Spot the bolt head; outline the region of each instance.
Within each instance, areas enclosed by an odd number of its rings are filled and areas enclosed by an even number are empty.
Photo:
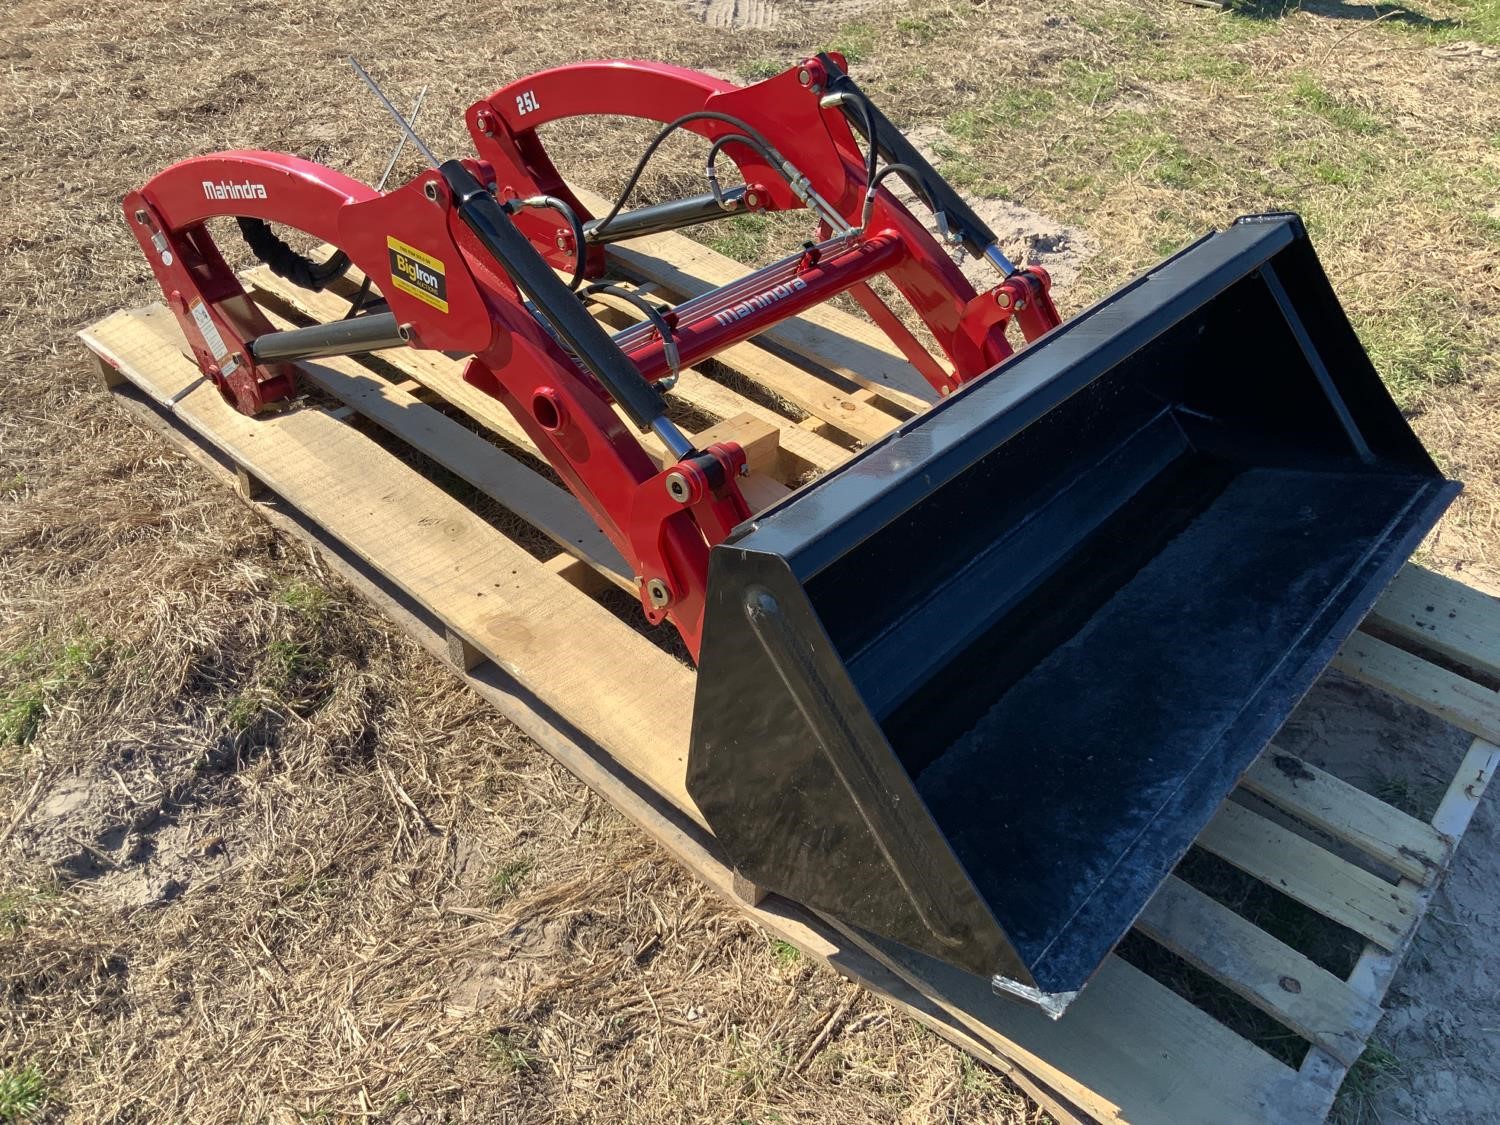
[[[812,76],[809,70],[804,67],[799,70],[798,75],[798,79],[801,84],[805,86],[810,84]]]
[[[940,390],[940,396],[946,397],[951,394],[952,390],[951,386],[944,385]]]
[[[424,186],[424,194],[429,201],[437,202],[439,198],[439,190],[435,181],[428,181]]]
[[[671,498],[679,503],[686,503],[691,495],[691,490],[685,477],[680,472],[674,472],[667,475],[665,482],[666,491]]]
[[[654,578],[646,583],[647,596],[653,608],[661,609],[670,604],[671,598],[670,592],[662,579]]]
[[[1000,308],[1010,308],[1012,304],[1012,297],[1008,291],[1002,289],[996,292],[996,301]]]
[[[748,191],[744,197],[744,203],[747,208],[752,209],[759,207],[760,201],[757,193]]]
[[[486,135],[492,135],[495,128],[495,121],[492,115],[487,112],[482,112],[477,115],[476,122],[481,132]]]

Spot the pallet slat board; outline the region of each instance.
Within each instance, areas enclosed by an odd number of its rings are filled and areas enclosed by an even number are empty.
[[[135,414],[231,483],[282,528],[318,544],[343,575],[548,750],[758,924],[857,981],[1007,1074],[1063,1121],[1319,1122],[1379,1018],[1381,998],[1500,758],[1500,703],[1486,680],[1500,675],[1500,610],[1490,598],[1409,566],[1381,602],[1336,662],[1344,672],[1444,717],[1476,737],[1433,824],[1417,820],[1272,745],[1241,783],[1267,813],[1229,801],[1197,843],[1369,941],[1351,976],[1343,980],[1181,880],[1170,878],[1140,918],[1137,929],[1311,1044],[1300,1071],[1278,1060],[1146,974],[1113,955],[1060,1022],[992,994],[988,983],[816,916],[773,896],[755,904],[736,896],[736,878],[718,854],[683,784],[694,674],[592,597],[611,584],[630,587],[629,570],[574,498],[528,463],[529,442],[500,404],[462,381],[462,359],[402,350],[380,353],[385,369],[342,359],[304,366],[304,379],[344,405],[334,412],[307,405],[252,422],[227,407],[184,356],[174,320],[161,310],[116,314],[81,333],[112,386]],[[761,495],[773,499],[921,407],[909,367],[870,326],[825,307],[781,331],[781,355],[747,342],[724,366],[770,392],[758,402],[701,372],[686,371],[673,396],[720,427],[755,434]],[[741,268],[679,235],[659,235],[610,252],[624,271],[671,295],[688,295],[737,276]],[[562,553],[540,559],[349,423],[356,415],[460,477],[548,535]],[[331,320],[348,307],[336,293],[312,294],[253,270],[254,293],[273,317]],[[1388,880],[1345,859],[1349,847],[1392,872]],[[829,370],[868,389],[823,380]]]

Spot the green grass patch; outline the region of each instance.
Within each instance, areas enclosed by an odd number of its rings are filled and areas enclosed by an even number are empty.
[[[1294,105],[1319,117],[1342,130],[1363,135],[1370,135],[1383,131],[1387,126],[1361,109],[1337,98],[1315,82],[1310,76],[1300,75],[1295,78],[1289,95]]]
[[[793,945],[785,941],[779,939],[772,942],[771,951],[773,959],[782,966],[791,966],[800,963],[802,956],[800,951]]]
[[[332,602],[331,596],[325,588],[306,582],[294,581],[278,589],[273,598],[280,604],[315,623],[321,623],[330,613]]]
[[[499,903],[513,895],[533,867],[532,862],[522,859],[510,860],[502,865],[491,875],[489,883],[490,897],[492,903]]]
[[[1079,60],[1065,60],[1060,69],[1065,93],[1076,102],[1092,107],[1108,103],[1115,95],[1118,89],[1118,81],[1114,70],[1096,68]]]
[[[1457,304],[1440,291],[1432,291],[1417,307],[1398,302],[1364,315],[1350,315],[1358,333],[1375,366],[1398,403],[1405,409],[1416,409],[1425,395],[1433,390],[1458,385],[1467,379],[1467,365],[1477,350],[1477,343],[1458,329],[1456,318],[1444,316],[1442,310]]]
[[[840,28],[830,45],[830,50],[843,55],[847,62],[852,65],[868,58],[875,52],[878,42],[878,33],[874,25],[861,21],[855,21],[847,24]]]
[[[743,61],[736,68],[736,74],[742,81],[749,82],[761,81],[772,77],[787,69],[789,63],[787,58],[760,57]]]
[[[704,243],[716,251],[745,264],[752,263],[763,256],[769,244],[770,228],[766,216],[753,214],[736,216],[718,220],[705,229]]]
[[[9,1070],[0,1070],[0,1122],[19,1122],[33,1118],[42,1110],[48,1099],[48,1084],[42,1072],[32,1064],[19,1069]]]
[[[40,732],[52,707],[61,702],[80,686],[98,676],[108,642],[80,631],[57,647],[44,640],[33,641],[0,659],[0,746],[24,747],[34,740]]]
[[[51,901],[57,897],[57,888],[50,886],[34,887],[15,887],[0,894],[0,937],[15,936]]]
[[[484,1044],[484,1054],[490,1065],[503,1072],[512,1074],[529,1069],[538,1056],[519,1037],[507,1032],[497,1031],[487,1037]]]
[[[1392,1082],[1407,1078],[1408,1072],[1405,1062],[1388,1049],[1375,1042],[1367,1046],[1346,1076],[1336,1096],[1334,1106],[1329,1118],[1331,1125],[1358,1125],[1367,1119],[1370,1100]]]

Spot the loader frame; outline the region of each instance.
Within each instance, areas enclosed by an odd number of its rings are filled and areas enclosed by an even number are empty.
[[[840,56],[820,54],[749,88],[658,62],[602,61],[560,67],[511,83],[470,107],[466,117],[479,157],[447,162],[387,194],[297,156],[243,150],[193,158],[167,168],[123,201],[128,221],[204,374],[240,411],[253,414],[296,393],[295,360],[400,347],[470,353],[464,380],[500,401],[632,567],[641,608],[653,624],[671,620],[696,658],[700,647],[709,551],[753,513],[739,486],[746,454],[733,440],[697,448],[672,425],[659,392],[678,372],[848,291],[940,396],[991,372],[1015,352],[1005,332],[1013,320],[1026,341],[1037,339],[1059,323],[1044,269],[1011,267],[987,228],[849,79]],[[554,269],[599,277],[606,243],[741,211],[814,210],[816,234],[798,253],[611,336],[598,329]],[[559,176],[537,129],[566,119],[602,113],[681,124],[716,145],[738,168],[744,186],[726,195],[709,160],[710,196],[593,217]],[[278,332],[247,298],[204,224],[229,217],[291,227],[335,248],[380,288],[387,309],[321,327]],[[1002,274],[993,288],[978,294],[937,239],[870,171],[878,153],[916,191],[954,247],[993,261]],[[884,276],[927,327],[943,356],[933,357],[869,283]],[[562,226],[525,202],[541,199],[577,221]],[[658,462],[641,443],[642,432],[659,436],[670,455]],[[851,119],[866,136],[862,153]]]

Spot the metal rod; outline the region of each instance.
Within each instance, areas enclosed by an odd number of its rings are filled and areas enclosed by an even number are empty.
[[[407,136],[434,169],[439,168],[439,162],[425,142],[418,136],[411,124],[394,105],[355,57],[351,55],[348,60],[358,76],[362,79]]]
[[[608,244],[628,239],[702,224],[745,212],[744,199],[747,189],[742,185],[723,191],[722,197],[730,206],[726,209],[709,193],[698,196],[643,207],[619,214],[600,232],[596,233],[600,220],[592,220],[584,224],[585,238],[591,244]]]
[[[383,191],[396,163],[403,151],[408,139],[408,133],[403,131],[376,186],[377,191]],[[408,121],[413,128],[420,114],[428,87],[424,86],[416,97]]]
[[[287,362],[331,356],[350,355],[403,346],[407,342],[402,335],[393,312],[366,315],[352,319],[269,333],[252,339],[247,346],[256,362]]]

